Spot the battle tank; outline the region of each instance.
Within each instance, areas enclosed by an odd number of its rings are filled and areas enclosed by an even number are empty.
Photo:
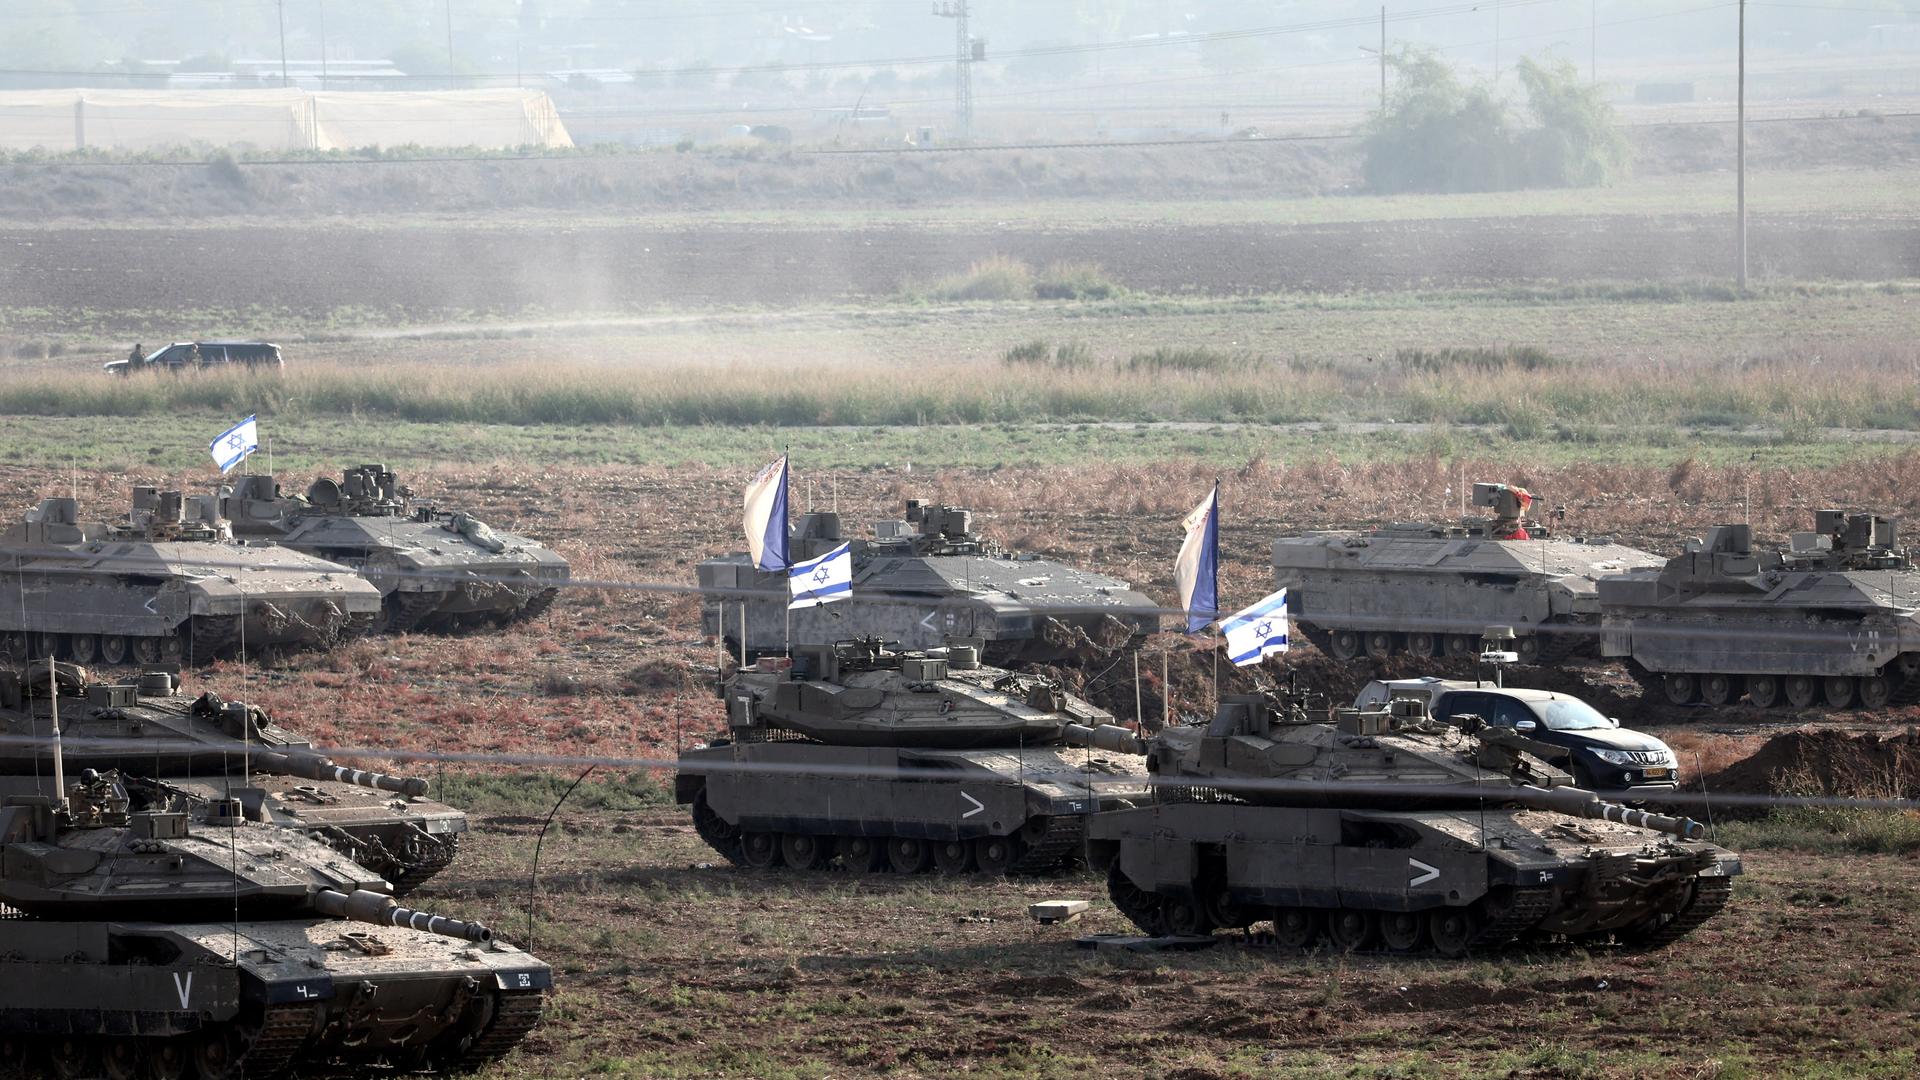
[[[199,664],[246,649],[322,648],[371,631],[380,609],[380,593],[345,567],[305,554],[234,540],[209,498],[136,487],[128,519],[113,523],[80,523],[76,499],[51,497],[0,536],[0,649],[15,662],[55,656],[83,663],[161,665]]]
[[[793,525],[789,557],[798,564],[849,543],[854,564],[852,597],[835,603],[788,612],[789,586],[785,572],[759,573],[745,552],[704,560],[695,568],[702,596],[702,630],[738,656],[743,640],[748,657],[783,652],[788,641],[826,641],[873,635],[912,649],[936,648],[953,639],[982,641],[983,659],[1001,665],[1041,664],[1118,648],[1159,628],[1158,605],[1122,580],[1009,550],[973,531],[971,510],[908,500],[905,521],[875,521],[871,538],[844,538],[838,512],[800,514]]]
[[[49,761],[56,720],[70,768],[129,769],[163,779],[196,796],[220,800],[241,786],[260,793],[266,821],[312,835],[390,880],[397,896],[412,891],[452,862],[468,823],[464,812],[426,798],[427,781],[344,768],[311,750],[308,742],[277,724],[265,710],[205,693],[196,696],[181,692],[177,678],[160,671],[121,681],[97,680],[77,665],[37,663],[22,671],[0,670],[0,796],[56,795]]]
[[[1089,824],[1089,861],[1108,872],[1110,896],[1124,915],[1149,934],[1194,934],[1266,924],[1278,945],[1304,949],[1325,938],[1335,947],[1459,955],[1542,935],[1652,949],[1675,941],[1722,909],[1741,866],[1738,856],[1702,841],[1698,822],[1619,806],[1576,786],[1529,748],[1530,739],[1468,719],[1458,724],[1434,722],[1416,700],[1397,700],[1384,711],[1313,712],[1265,694],[1225,696],[1210,725],[1165,729],[1148,744],[1148,769],[1156,781],[1152,806],[1096,814]]]
[[[1458,526],[1394,523],[1369,532],[1318,532],[1276,539],[1273,549],[1276,584],[1287,589],[1295,625],[1332,659],[1384,658],[1401,651],[1424,657],[1471,657],[1481,652],[1481,631],[1489,625],[1511,626],[1517,632],[1511,648],[1525,664],[1548,662],[1579,653],[1596,653],[1601,614],[1595,584],[1602,576],[1661,563],[1655,555],[1602,538],[1561,538],[1524,515],[1534,498],[1526,490],[1501,484],[1474,484],[1473,504],[1494,509],[1493,520],[1465,520]]]
[[[486,926],[396,906],[380,876],[300,833],[258,821],[258,794],[236,788],[232,798],[207,801],[148,778],[86,769],[60,799],[39,795],[0,798],[0,936],[8,977],[0,991],[0,1067],[10,1075],[218,1080],[272,1076],[298,1064],[474,1069],[506,1054],[537,1023],[552,974],[546,963],[495,939]]]
[[[1787,552],[1755,551],[1750,525],[1720,525],[1662,566],[1613,576],[1599,583],[1605,656],[1622,658],[1650,692],[1678,705],[1699,700],[1722,706],[1745,696],[1756,706],[1882,706],[1920,702],[1920,576],[1906,550],[1898,549],[1896,523],[1884,517],[1825,509],[1815,514],[1815,531],[1794,534]]]
[[[730,861],[750,867],[822,868],[835,861],[850,871],[1046,873],[1080,856],[1087,814],[1145,795],[1137,738],[1102,711],[1069,695],[1054,680],[981,665],[971,645],[915,652],[894,651],[871,640],[797,648],[791,663],[770,658],[721,682],[730,728],[728,737],[680,754],[676,801],[689,805],[698,835]]]
[[[309,486],[306,497],[283,494],[272,476],[244,474],[221,499],[221,509],[238,536],[262,539],[352,567],[379,590],[385,606],[381,629],[389,633],[519,621],[536,617],[552,606],[569,575],[569,564],[553,550],[527,538],[494,530],[473,516],[417,501],[384,464],[368,464],[344,471],[340,483],[324,477]]]

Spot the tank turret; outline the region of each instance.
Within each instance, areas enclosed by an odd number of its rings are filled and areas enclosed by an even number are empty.
[[[851,869],[997,873],[1050,871],[1079,856],[1087,814],[1146,797],[1140,742],[1107,713],[1067,693],[1055,679],[983,665],[971,644],[909,652],[868,639],[795,648],[792,661],[770,659],[721,681],[729,725],[725,737],[681,754],[676,800],[690,806],[698,834],[730,860],[752,867],[817,868],[837,860]]]
[[[1493,519],[1467,519],[1458,524],[1393,523],[1368,531],[1325,531],[1277,538],[1272,546],[1276,585],[1287,589],[1294,624],[1323,652],[1336,660],[1383,659],[1402,652],[1421,657],[1471,658],[1481,651],[1480,633],[1491,624],[1515,628],[1513,648],[1522,663],[1546,663],[1599,651],[1600,607],[1596,583],[1607,575],[1660,564],[1657,556],[1598,537],[1564,537],[1526,515],[1536,497],[1524,489],[1503,484],[1475,483],[1472,504],[1493,510]]]
[[[0,797],[0,899],[16,916],[0,921],[0,944],[16,977],[0,988],[0,1030],[12,1052],[50,1061],[54,1075],[181,1075],[191,1067],[202,1077],[275,1074],[300,1062],[404,1060],[466,1070],[503,1056],[537,1022],[552,973],[546,964],[496,939],[486,925],[398,906],[379,875],[301,833],[270,824],[245,788],[215,800],[148,778],[88,769],[60,795]],[[68,1032],[103,1033],[97,1038],[64,1038]]]
[[[420,502],[385,464],[371,463],[344,470],[340,480],[322,477],[310,484],[304,497],[285,494],[270,476],[241,476],[224,498],[222,510],[238,536],[271,541],[294,550],[349,558],[359,572],[383,597],[382,629],[390,633],[522,621],[549,609],[570,572],[566,560],[534,540],[496,530],[473,515]]]
[[[1868,513],[1817,510],[1812,531],[1793,533],[1785,550],[1757,546],[1749,524],[1718,524],[1661,565],[1616,575],[1599,582],[1604,655],[1621,659],[1654,697],[1675,704],[1730,704],[1744,697],[1757,707],[1884,707],[1920,701],[1920,572],[1898,543],[1897,521]]]
[[[1009,551],[974,530],[971,509],[908,500],[903,519],[874,522],[868,536],[845,538],[838,512],[798,514],[791,526],[790,555],[796,562],[814,558],[846,542],[854,560],[852,596],[842,602],[792,611],[791,640],[822,641],[861,636],[880,637],[912,649],[937,648],[951,638],[977,641],[987,662],[1013,667],[1090,656],[1121,647],[1160,628],[1159,606],[1126,582],[1049,559]],[[784,573],[760,573],[743,552],[702,561],[695,570],[702,593],[702,624],[705,634],[724,641],[731,654],[766,655],[785,651],[788,589]]]
[[[1525,736],[1487,727],[1472,716],[1433,721],[1418,700],[1400,699],[1377,711],[1307,709],[1285,696],[1227,695],[1210,724],[1167,729],[1147,741],[1147,764],[1155,782],[1154,805],[1099,813],[1089,825],[1090,859],[1108,872],[1110,892],[1123,913],[1150,933],[1196,933],[1268,922],[1280,943],[1304,948],[1325,936],[1338,948],[1461,954],[1533,936],[1648,947],[1671,943],[1720,910],[1741,867],[1737,856],[1703,841],[1699,822],[1619,805],[1578,787],[1538,755]]]
[[[95,678],[87,669],[68,663],[39,663],[22,670],[0,670],[0,795],[54,797],[49,758],[56,710],[69,769],[134,769],[167,780],[200,797],[220,800],[241,786],[259,792],[269,820],[316,837],[382,874],[403,896],[451,863],[468,823],[463,812],[427,798],[427,781],[344,767],[311,750],[307,741],[278,724],[265,709],[212,694],[183,692],[176,676],[160,671],[118,681]]]

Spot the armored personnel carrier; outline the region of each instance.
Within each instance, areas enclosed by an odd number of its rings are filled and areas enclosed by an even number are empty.
[[[309,743],[277,724],[265,710],[209,694],[188,695],[171,674],[155,672],[119,681],[97,680],[77,665],[37,663],[22,671],[0,670],[0,795],[54,797],[51,745],[57,720],[67,762],[74,768],[138,770],[196,796],[218,800],[243,787],[258,794],[264,820],[314,836],[390,881],[397,896],[411,892],[451,862],[469,822],[463,812],[427,798],[427,781],[344,768],[311,751]]]
[[[771,658],[722,682],[730,726],[728,737],[680,754],[676,801],[689,805],[698,834],[729,860],[753,868],[820,868],[836,861],[848,870],[1000,874],[1047,872],[1080,855],[1087,814],[1146,795],[1137,738],[1104,712],[1068,695],[1052,679],[981,666],[971,645],[904,653],[869,640],[796,649],[791,665]]]
[[[1494,509],[1493,520],[1467,520],[1458,525],[1391,524],[1370,532],[1317,532],[1276,539],[1273,549],[1276,584],[1289,590],[1290,609],[1297,626],[1323,652],[1336,659],[1385,658],[1401,651],[1424,657],[1470,657],[1480,652],[1482,630],[1489,625],[1512,626],[1517,633],[1511,648],[1528,665],[1596,651],[1600,617],[1595,581],[1606,575],[1660,564],[1656,555],[1598,538],[1560,538],[1524,515],[1534,498],[1523,489],[1481,482],[1473,487],[1473,504]]]
[[[1920,576],[1906,550],[1898,548],[1896,523],[1880,516],[1824,509],[1815,514],[1815,531],[1794,534],[1786,552],[1755,550],[1750,525],[1720,525],[1662,566],[1616,575],[1599,583],[1604,655],[1624,659],[1650,692],[1678,705],[1700,700],[1719,706],[1745,697],[1757,706],[1883,707],[1920,701]]]
[[[1445,724],[1429,719],[1418,701],[1398,700],[1385,711],[1315,714],[1264,695],[1226,696],[1209,726],[1165,729],[1148,746],[1148,768],[1156,780],[1153,805],[1096,814],[1089,824],[1089,861],[1108,872],[1110,897],[1129,919],[1150,934],[1195,934],[1265,923],[1284,947],[1307,947],[1324,938],[1337,948],[1461,954],[1541,935],[1650,948],[1670,944],[1722,909],[1741,866],[1738,856],[1702,841],[1699,823],[1610,804],[1543,762],[1524,737],[1477,723]]]
[[[985,661],[1008,666],[1054,662],[1065,657],[1118,648],[1159,628],[1158,605],[1123,581],[1037,557],[1010,552],[972,530],[971,510],[908,501],[905,521],[876,521],[870,538],[844,538],[839,513],[813,512],[796,518],[789,552],[795,563],[813,559],[849,542],[854,566],[851,599],[792,612],[788,628],[788,586],[785,573],[759,573],[744,552],[707,560],[695,568],[702,595],[702,633],[725,642],[731,654],[739,655],[743,624],[747,656],[781,653],[790,641],[829,641],[872,635],[912,649],[936,648],[953,639],[982,641]]]
[[[527,538],[494,530],[476,518],[417,501],[384,464],[369,464],[346,470],[340,483],[323,477],[310,486],[305,497],[284,495],[272,476],[241,475],[220,503],[237,536],[266,540],[350,566],[376,587],[384,600],[383,630],[390,633],[510,622],[532,618],[549,609],[569,575],[569,564],[553,550]]]
[[[9,977],[0,988],[0,1065],[14,1075],[199,1078],[269,1077],[299,1063],[384,1064],[407,1072],[425,1065],[465,1071],[504,1056],[537,1023],[552,973],[545,963],[495,939],[486,926],[397,906],[378,875],[305,835],[256,820],[257,797],[240,788],[228,799],[206,801],[146,778],[86,769],[60,799],[39,795],[0,798],[0,900],[10,917],[0,920],[0,943]]]
[[[123,523],[82,524],[73,498],[49,498],[0,536],[0,647],[13,662],[56,656],[85,664],[157,666],[204,663],[240,650],[320,648],[370,631],[380,610],[380,592],[346,568],[307,554],[233,540],[210,499],[136,487],[131,514]]]

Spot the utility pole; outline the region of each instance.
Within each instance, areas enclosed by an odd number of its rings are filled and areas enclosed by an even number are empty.
[[[283,87],[290,86],[288,71],[284,15],[284,0],[277,0],[278,13],[282,79]]]
[[[321,90],[326,91],[328,78],[325,8],[324,0],[318,0],[321,74]]]
[[[454,58],[453,31],[451,19],[451,0],[445,0],[445,24],[447,44],[447,55],[449,87],[453,87],[454,71]]]
[[[1745,189],[1745,16],[1746,0],[1739,0],[1738,29],[1737,126],[1737,282],[1739,290],[1744,293],[1748,285],[1747,224]]]
[[[1386,8],[1383,4],[1380,10],[1379,60],[1380,110],[1384,118],[1387,110],[1387,77]]]
[[[970,70],[975,52],[969,30],[969,0],[936,0],[931,11],[935,16],[954,20],[956,25],[956,59],[955,114],[957,132],[963,137],[969,134],[973,110],[973,102]]]
[[[1597,85],[1597,0],[1590,0],[1590,82]]]
[[[1500,17],[1500,0],[1493,0],[1492,4],[1494,27],[1493,50],[1493,70],[1494,82],[1498,82],[1501,74],[1500,55],[1501,22]]]

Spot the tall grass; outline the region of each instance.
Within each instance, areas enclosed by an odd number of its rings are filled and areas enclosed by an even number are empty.
[[[1003,358],[932,364],[904,371],[888,363],[849,361],[834,366],[770,370],[760,365],[634,365],[505,362],[376,368],[324,364],[300,365],[278,375],[237,372],[132,377],[22,374],[0,382],[0,414],[134,418],[181,412],[232,416],[339,417],[498,424],[747,425],[876,425],[1064,421],[1392,421],[1502,426],[1522,434],[1561,431],[1580,439],[1596,424],[1670,429],[1765,425],[1799,438],[1828,427],[1904,429],[1920,426],[1920,384],[1897,358],[1846,363],[1827,357],[1816,379],[1797,366],[1726,362],[1672,365],[1641,359],[1573,368],[1464,365],[1431,372],[1363,362],[1298,363],[1198,348],[1163,348],[1104,365],[1082,346],[1020,345]]]

